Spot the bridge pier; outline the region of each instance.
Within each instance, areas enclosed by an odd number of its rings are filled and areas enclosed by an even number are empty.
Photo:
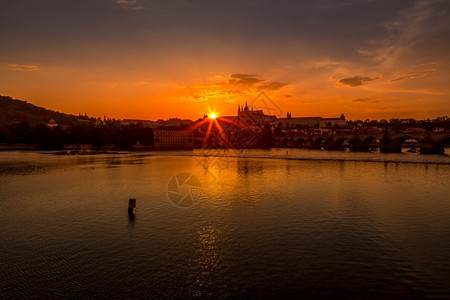
[[[444,144],[438,142],[426,141],[422,143],[421,142],[420,150],[419,150],[421,154],[442,154],[445,152],[444,145]]]
[[[361,143],[350,144],[349,149],[349,151],[354,152],[369,152],[369,145],[361,142]]]
[[[385,153],[401,153],[402,148],[401,147],[393,146],[389,146],[385,147],[380,147],[380,152]]]
[[[354,152],[358,152],[362,150],[359,148],[362,148],[361,145],[362,142],[360,138],[356,136],[352,138],[351,137],[348,141],[349,145],[349,151]]]
[[[341,150],[338,148],[341,148],[339,144],[335,141],[333,137],[329,137],[325,142],[324,147],[325,150]]]
[[[369,152],[370,150],[370,141],[368,140],[365,140],[361,141],[361,142],[359,146],[359,151],[364,152]]]
[[[396,140],[394,140],[386,136],[384,138],[380,140],[380,152],[385,153],[401,153],[402,148],[401,145],[402,143]]]
[[[402,149],[401,144],[393,143],[389,143],[385,144],[381,143],[380,152],[385,153],[401,153]]]
[[[323,138],[319,138],[319,139],[312,140],[311,147],[313,149],[320,150],[322,147],[322,143],[326,142],[325,141]]]

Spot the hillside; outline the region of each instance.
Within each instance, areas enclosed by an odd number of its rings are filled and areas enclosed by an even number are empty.
[[[0,126],[3,126],[20,122],[25,121],[32,125],[36,125],[40,123],[46,123],[52,119],[59,124],[70,124],[76,122],[78,117],[68,114],[61,113],[46,109],[29,103],[25,101],[19,100],[6,96],[0,96]]]

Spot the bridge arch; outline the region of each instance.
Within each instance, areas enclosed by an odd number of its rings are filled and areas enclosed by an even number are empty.
[[[398,137],[392,140],[392,142],[396,144],[400,144],[400,145],[404,143],[407,140],[415,140],[419,143],[423,142],[419,139],[413,136],[406,135],[404,136]]]
[[[373,136],[367,136],[369,137],[364,137],[362,140],[359,151],[366,151],[364,152],[373,151],[378,151],[378,150],[380,147],[380,140]]]
[[[401,152],[403,144],[408,140],[417,141],[417,148],[419,148],[421,153],[445,153],[445,147],[450,147],[450,134],[446,133],[387,133],[363,134],[359,135],[342,133],[344,134],[320,135],[321,134],[309,135],[290,136],[279,134],[275,139],[275,143],[276,147],[299,147],[332,150],[343,150],[348,147],[350,151],[364,151],[379,150],[381,152],[390,153]],[[409,146],[415,146],[413,144]]]
[[[335,144],[334,146],[336,149],[343,150],[346,148],[348,148],[348,142],[349,138],[348,137],[344,137],[340,136],[335,139]]]
[[[380,151],[383,152],[390,153],[388,152],[397,153],[401,153],[402,151],[402,144],[407,140],[416,140],[418,143],[418,147],[421,147],[423,141],[414,136],[410,135],[401,135],[403,136],[398,136],[393,138],[385,137],[381,140],[381,144]]]
[[[450,136],[448,136],[444,138],[440,141],[441,145],[442,143],[444,147],[450,147]]]
[[[363,140],[363,142],[368,143],[378,142],[380,141],[376,138],[372,136],[368,137],[365,137]]]
[[[318,137],[314,138],[313,142],[313,148],[316,149],[320,149],[324,146],[326,141],[324,137]]]
[[[408,152],[415,152],[416,150],[421,148],[423,144],[423,139],[420,139],[416,137],[410,136],[404,136],[406,137],[402,137],[397,141],[395,142],[399,142],[399,144],[402,150],[404,149],[402,148],[409,148]]]
[[[357,137],[352,137],[348,139],[349,147],[349,151],[356,152],[356,151],[360,151],[362,141],[361,138]]]

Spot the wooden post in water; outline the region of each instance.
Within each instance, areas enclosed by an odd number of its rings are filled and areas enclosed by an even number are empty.
[[[130,198],[129,200],[128,213],[130,217],[130,219],[132,218],[134,219],[133,209],[136,207],[136,199]]]

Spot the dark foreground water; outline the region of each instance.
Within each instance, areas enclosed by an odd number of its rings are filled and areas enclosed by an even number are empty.
[[[59,156],[36,153],[0,152],[0,298],[165,298],[277,298],[302,296],[338,298],[401,298],[450,297],[450,165],[448,156],[421,156],[368,154],[308,152],[248,151],[240,157],[219,156],[206,158],[190,155],[199,153],[185,152],[147,156],[138,154],[83,156]],[[136,198],[135,219],[131,221],[127,211],[129,198]]]

